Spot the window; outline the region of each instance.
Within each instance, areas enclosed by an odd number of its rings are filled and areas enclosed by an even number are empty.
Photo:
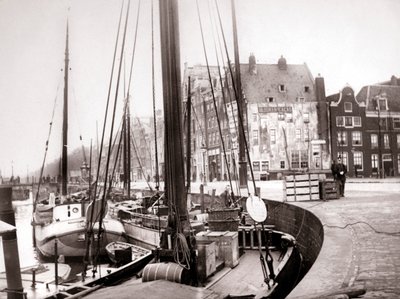
[[[280,167],[281,169],[285,169],[285,161],[283,160],[281,161],[280,162]]]
[[[348,164],[348,156],[347,152],[339,152],[337,155],[338,160],[340,158],[342,159],[342,163],[347,166]]]
[[[269,161],[262,161],[261,164],[261,170],[264,171],[268,171],[269,169]]]
[[[254,161],[253,164],[253,170],[256,171],[260,171],[260,162],[258,161]]]
[[[310,140],[309,137],[309,130],[310,129],[306,128],[304,130],[304,141],[306,142]]]
[[[258,130],[253,130],[253,145],[258,145],[259,143],[259,137]]]
[[[342,146],[347,146],[347,132],[343,131],[338,131],[340,132],[336,132],[338,133],[337,140],[337,144],[339,147]]]
[[[378,108],[380,111],[384,111],[388,110],[387,105],[387,99],[383,98],[384,99],[378,99]]]
[[[400,148],[400,134],[397,134],[397,148]],[[400,172],[400,167],[399,170]]]
[[[283,84],[279,84],[279,92],[285,92],[285,85]]]
[[[291,167],[295,169],[298,168],[300,168],[300,157],[299,152],[296,151],[291,153]]]
[[[293,117],[292,113],[286,113],[286,116],[287,122],[293,122]]]
[[[398,154],[397,157],[397,165],[398,163],[397,167],[399,173],[400,171],[400,154]]]
[[[388,125],[387,118],[380,118],[379,121],[379,125],[380,129],[386,130],[388,129]]]
[[[257,113],[253,113],[253,122],[257,122]]]
[[[306,150],[302,150],[304,151],[293,151],[291,154],[291,166],[293,169],[304,168],[308,168],[308,155]]]
[[[310,88],[309,90],[309,86],[305,86],[304,88],[304,92],[309,92]]]
[[[285,120],[285,113],[283,112],[278,112],[278,120],[282,120],[280,121]]]
[[[350,102],[345,102],[344,105],[344,111],[347,112],[352,112],[352,103]]]
[[[303,97],[298,97],[297,100],[297,102],[302,103],[306,102],[305,101],[305,98]]]
[[[376,154],[372,154],[371,157],[371,161],[372,173],[378,173],[378,155]]]
[[[354,126],[355,127],[361,127],[361,117],[357,117],[357,116],[353,118]]]
[[[400,129],[400,117],[394,117],[393,120],[393,128],[396,129]]]
[[[275,144],[276,142],[276,130],[274,129],[270,129],[270,137],[271,143]]]
[[[353,131],[352,134],[352,145],[354,146],[358,146],[362,145],[362,139],[361,137],[362,135],[360,131]]]
[[[272,97],[267,97],[266,100],[267,102],[272,103],[274,102],[274,98]]]
[[[390,147],[389,140],[389,136],[388,134],[384,134],[384,147],[385,149],[389,149]]]
[[[341,116],[337,116],[336,119],[336,126],[339,127],[343,127],[344,125],[344,118]]]
[[[300,163],[301,168],[308,168],[308,152],[306,150],[302,150],[304,151],[301,151],[301,165]]]
[[[296,135],[296,139],[297,141],[301,140],[301,129],[296,129],[295,133]]]
[[[306,112],[304,114],[303,112],[303,117],[304,123],[309,123],[310,119],[309,118],[309,114],[310,113]]]
[[[354,152],[353,159],[353,161],[355,169],[359,170],[363,170],[363,157],[362,152]]]
[[[372,149],[377,148],[378,148],[378,135],[376,134],[371,134],[371,147]]]
[[[353,118],[351,117],[347,117],[346,115],[345,120],[345,126],[348,127],[352,127],[353,125],[353,121],[352,123]]]

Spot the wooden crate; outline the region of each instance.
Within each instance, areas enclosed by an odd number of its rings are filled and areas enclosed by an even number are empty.
[[[284,191],[285,201],[297,201],[318,200],[320,199],[319,184],[319,174],[296,174],[294,175],[289,175],[285,177],[284,186]]]
[[[336,182],[332,179],[328,180],[327,180],[320,182],[320,198],[324,200],[336,199],[340,198],[339,189]]]

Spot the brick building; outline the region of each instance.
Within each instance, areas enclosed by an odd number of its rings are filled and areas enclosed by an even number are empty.
[[[327,97],[327,101],[329,106],[329,116],[331,139],[331,144],[332,160],[336,160],[338,157],[342,157],[342,161],[347,167],[349,176],[355,176],[356,174],[364,176],[367,170],[365,163],[365,156],[363,152],[365,147],[368,143],[368,137],[365,132],[367,124],[365,116],[366,107],[365,102],[357,100],[355,96],[354,91],[351,87],[346,86],[338,93]]]
[[[400,84],[400,80],[393,75],[391,80],[386,82],[365,86],[360,91],[356,97],[358,101],[365,103],[365,125],[364,127],[365,143],[363,147],[364,157],[364,175],[381,177],[396,176],[400,175]]]

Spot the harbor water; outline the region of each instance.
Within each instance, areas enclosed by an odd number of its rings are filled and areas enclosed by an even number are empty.
[[[33,245],[32,228],[31,223],[33,207],[32,203],[32,199],[28,199],[24,200],[18,201],[13,201],[12,205],[15,213],[15,218],[17,231],[18,249],[20,264],[21,268],[31,267],[37,265],[39,262],[35,251]],[[5,272],[4,259],[4,254],[3,249],[2,242],[0,242],[0,272]]]

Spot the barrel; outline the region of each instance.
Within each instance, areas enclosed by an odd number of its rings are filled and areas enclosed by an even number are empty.
[[[143,270],[142,281],[145,282],[163,279],[168,281],[185,284],[190,284],[190,278],[189,271],[178,264],[174,263],[154,263],[152,264],[147,264]]]

